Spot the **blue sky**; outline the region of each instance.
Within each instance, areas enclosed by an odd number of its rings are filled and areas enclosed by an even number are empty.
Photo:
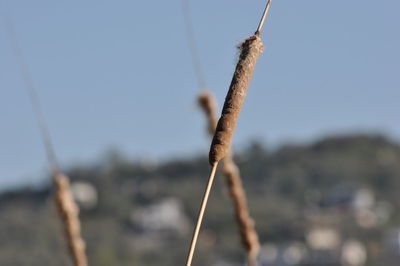
[[[7,3],[6,13],[13,19],[21,48],[36,84],[58,155],[63,166],[96,160],[110,147],[116,147],[133,157],[172,158],[208,151],[209,141],[205,132],[203,117],[196,107],[195,98],[198,91],[187,42],[180,0],[170,1],[31,1],[12,0]],[[327,134],[346,132],[381,132],[398,139],[400,135],[399,110],[400,88],[400,34],[399,0],[357,0],[338,2],[316,0],[302,1],[274,0],[262,36],[266,50],[259,59],[238,124],[234,139],[234,147],[244,146],[253,138],[261,139],[272,146],[287,141],[308,141]],[[32,183],[46,175],[47,163],[29,101],[2,20],[0,30],[0,188],[13,184]],[[207,0],[203,1],[190,1],[196,38],[208,85],[221,104],[227,91],[237,56],[236,45],[255,30],[265,1]]]

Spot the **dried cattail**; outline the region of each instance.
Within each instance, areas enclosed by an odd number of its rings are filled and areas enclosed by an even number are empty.
[[[28,67],[24,60],[22,52],[18,44],[12,21],[7,17],[5,17],[6,30],[10,39],[13,52],[19,66],[22,78],[25,83],[27,92],[29,95],[32,106],[47,155],[48,160],[53,177],[53,183],[55,190],[55,200],[58,211],[62,221],[65,233],[65,237],[70,253],[70,254],[75,266],[87,266],[88,264],[85,252],[85,244],[81,236],[80,227],[80,223],[78,215],[79,210],[77,205],[75,203],[70,190],[68,178],[60,173],[59,167],[52,143],[49,131],[42,113],[38,96]]]
[[[229,150],[233,133],[235,129],[238,116],[247,91],[247,88],[255,66],[257,58],[264,48],[261,40],[257,35],[253,35],[245,40],[240,46],[240,55],[231,83],[228,93],[226,97],[221,116],[218,122],[209,153],[209,161],[212,166],[226,156]]]
[[[229,192],[233,202],[236,219],[238,223],[241,236],[242,243],[246,251],[249,265],[254,266],[258,265],[257,262],[257,258],[259,251],[260,246],[259,242],[258,235],[255,229],[255,224],[249,213],[245,191],[242,184],[240,173],[238,168],[232,159],[231,155],[229,153],[223,160],[222,172],[225,177]]]
[[[190,266],[192,262],[193,256],[199,233],[205,210],[219,161],[228,154],[232,136],[244,97],[255,66],[256,61],[263,48],[262,42],[259,35],[271,2],[271,0],[268,0],[260,22],[254,35],[245,40],[240,47],[241,51],[238,62],[224,105],[221,117],[218,122],[215,134],[210,148],[209,157],[209,161],[211,165],[211,170],[209,175],[207,185],[202,200],[196,224],[190,246],[186,262],[186,266]]]
[[[227,156],[222,161],[222,172],[225,177],[229,193],[233,203],[236,220],[238,222],[242,243],[246,251],[249,266],[257,266],[257,261],[256,259],[258,255],[260,246],[257,233],[255,229],[254,222],[249,213],[245,191],[243,187],[240,175],[240,171],[234,162],[230,151]],[[198,101],[206,117],[208,125],[208,129],[211,137],[213,137],[216,126],[216,117],[214,112],[216,104],[214,99],[211,93],[204,91],[198,97]]]
[[[59,173],[54,175],[54,179],[53,179],[55,190],[55,203],[59,214],[63,222],[67,245],[75,266],[87,266],[88,264],[85,252],[85,243],[81,236],[81,232],[80,223],[78,215],[79,213],[79,209],[73,198],[70,188],[70,184],[68,178],[64,175]]]
[[[198,96],[197,100],[199,105],[204,112],[206,116],[208,124],[207,128],[210,135],[214,134],[217,122],[217,119],[215,115],[216,105],[215,101],[212,95],[212,94],[207,91],[202,91]]]

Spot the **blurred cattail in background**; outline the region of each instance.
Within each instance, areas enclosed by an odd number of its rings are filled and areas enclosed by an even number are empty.
[[[9,39],[10,39],[15,58],[19,66],[22,78],[25,83],[27,92],[29,96],[40,132],[47,156],[53,179],[54,195],[56,206],[64,228],[64,234],[66,242],[68,246],[69,253],[75,266],[87,266],[88,264],[85,252],[85,243],[81,236],[79,216],[79,209],[74,200],[70,190],[69,181],[67,177],[61,173],[55,153],[51,138],[41,107],[40,103],[32,77],[28,67],[24,60],[22,52],[19,46],[12,22],[6,15],[4,18]]]
[[[55,196],[55,202],[59,215],[63,221],[65,234],[68,247],[70,253],[75,266],[87,266],[88,264],[85,252],[85,243],[81,236],[81,230],[79,216],[79,209],[77,205],[74,200],[70,187],[70,183],[68,179],[65,175],[59,173],[54,175],[54,180]]]
[[[225,177],[230,196],[232,200],[236,219],[238,223],[241,237],[242,243],[246,251],[249,266],[253,266],[257,265],[257,257],[260,247],[257,233],[255,229],[254,222],[249,213],[245,191],[243,187],[239,169],[233,160],[231,151],[222,161],[222,172]],[[198,102],[206,117],[210,135],[213,137],[216,126],[216,120],[215,111],[216,103],[214,98],[210,92],[204,91],[198,97]]]

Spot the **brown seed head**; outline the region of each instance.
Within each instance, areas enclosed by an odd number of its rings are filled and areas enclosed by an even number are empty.
[[[202,109],[206,116],[208,124],[208,132],[211,136],[215,133],[215,129],[217,124],[217,119],[215,115],[216,111],[216,104],[215,100],[213,96],[210,92],[206,91],[202,91],[198,96],[198,103],[201,109]]]
[[[248,38],[239,46],[240,52],[239,58],[231,83],[223,108],[222,113],[217,125],[211,146],[209,156],[209,161],[211,165],[219,161],[226,156],[229,150],[233,133],[235,129],[238,116],[247,91],[248,85],[254,70],[257,59],[263,49],[263,45],[261,39],[257,35],[253,35]]]
[[[79,213],[79,209],[74,200],[70,188],[70,184],[68,179],[64,174],[56,173],[53,178],[55,189],[55,200],[56,206],[63,223],[66,241],[72,258],[75,266],[88,266],[87,258],[85,252],[85,243],[81,236],[81,232],[80,223],[78,215]]]

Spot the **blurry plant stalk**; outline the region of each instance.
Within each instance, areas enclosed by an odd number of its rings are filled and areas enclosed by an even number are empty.
[[[239,227],[242,243],[246,251],[249,266],[257,266],[257,258],[260,247],[258,235],[255,229],[254,220],[251,218],[248,207],[246,194],[243,187],[239,169],[233,160],[232,154],[230,151],[222,161],[222,172],[225,177],[229,193],[232,200],[236,219]],[[198,95],[198,103],[205,115],[207,123],[208,132],[211,137],[213,137],[217,123],[217,119],[215,114],[216,104],[215,100],[211,93],[207,91],[205,91]]]

